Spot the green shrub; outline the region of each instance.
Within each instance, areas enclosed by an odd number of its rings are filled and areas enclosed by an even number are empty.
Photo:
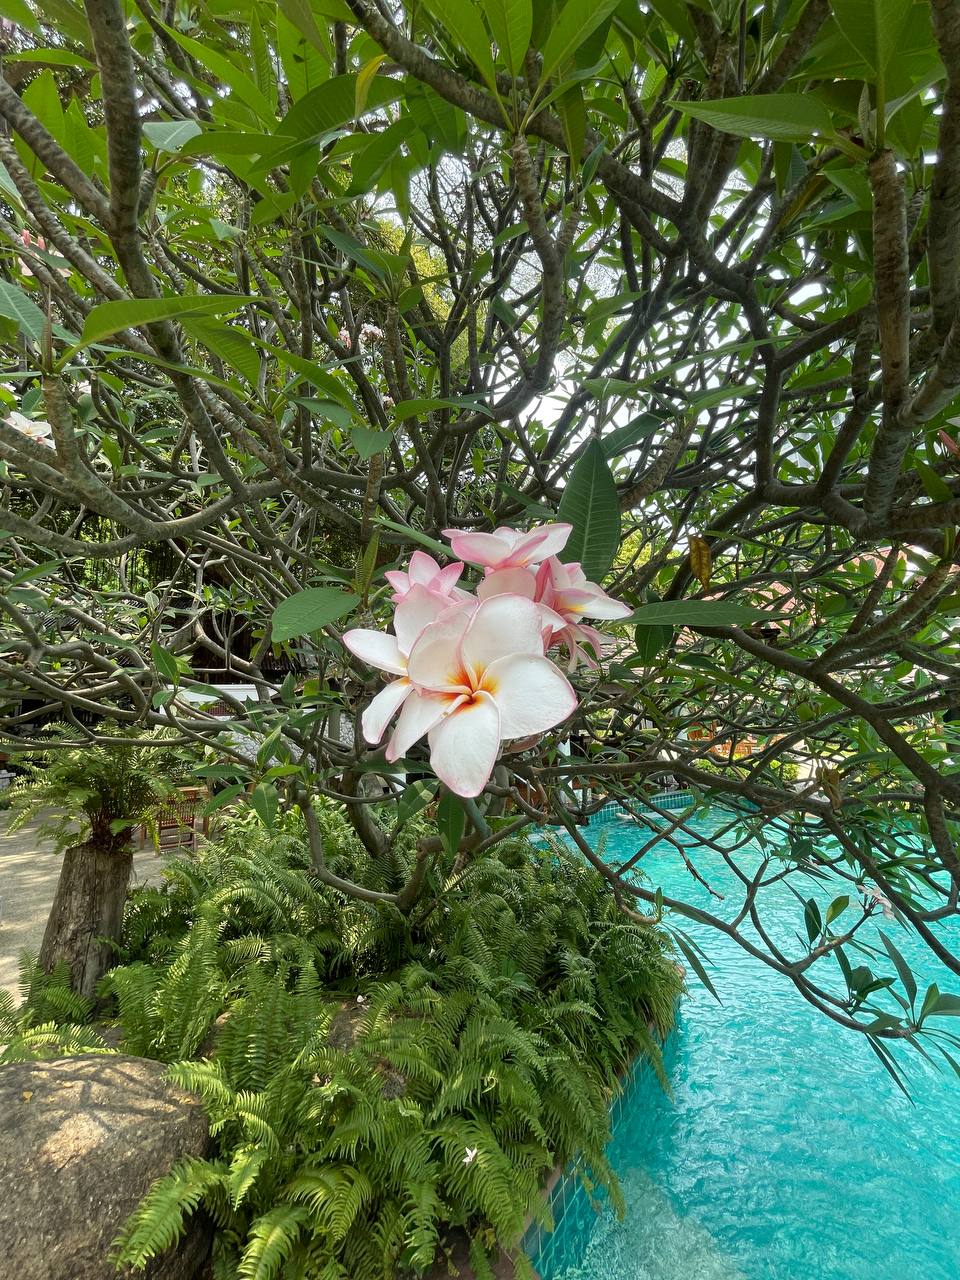
[[[474,867],[410,920],[391,907],[345,899],[315,880],[295,823],[272,835],[246,818],[227,831],[222,842],[169,864],[165,887],[136,890],[125,919],[125,962],[104,980],[117,1002],[126,1050],[170,1061],[173,1078],[203,1097],[219,1148],[214,1159],[184,1161],[154,1187],[121,1236],[118,1258],[140,1266],[178,1237],[185,1216],[202,1204],[216,1222],[216,1276],[388,1280],[429,1266],[449,1226],[467,1229],[481,1276],[488,1247],[516,1245],[530,1215],[546,1220],[540,1189],[553,1166],[581,1151],[595,1178],[618,1202],[619,1192],[603,1152],[609,1135],[608,1102],[619,1075],[639,1050],[660,1061],[656,1039],[670,1028],[681,981],[661,933],[631,923],[618,913],[603,881],[564,853],[514,841]],[[347,877],[370,859],[335,811],[322,809],[331,867]],[[413,846],[408,838],[376,872],[385,886],[403,874]],[[439,864],[432,872],[440,889],[449,870]]]

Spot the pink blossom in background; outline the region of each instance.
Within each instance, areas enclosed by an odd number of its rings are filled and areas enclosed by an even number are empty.
[[[34,246],[41,251],[46,252],[46,242],[42,235],[34,238],[28,228],[24,228],[20,234],[21,243],[27,248]],[[35,274],[30,267],[28,261],[21,256],[20,262],[22,275],[31,277]],[[71,272],[68,266],[52,268],[63,277],[69,276]],[[63,262],[64,258],[58,257],[56,261]]]
[[[450,542],[453,553],[460,559],[492,570],[525,567],[557,554],[563,549],[572,530],[571,524],[556,523],[537,527],[525,532],[505,527],[499,528],[492,533],[466,532],[448,529],[442,532]]]
[[[517,595],[501,595],[480,603],[473,614],[456,608],[425,628],[410,653],[406,671],[415,691],[406,699],[386,756],[397,760],[426,733],[429,737],[431,767],[452,792],[468,798],[481,793],[493,771],[502,741],[544,732],[568,717],[578,704],[575,692],[561,672],[544,656],[541,613],[535,603]]]
[[[426,552],[418,550],[413,553],[407,571],[387,571],[384,576],[394,590],[391,600],[400,604],[415,585],[420,585],[432,593],[453,600],[467,598],[469,593],[456,587],[463,570],[463,562],[454,562],[443,568]]]

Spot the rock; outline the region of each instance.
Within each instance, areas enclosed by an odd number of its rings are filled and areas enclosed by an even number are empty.
[[[84,1055],[50,1061],[0,1065],[0,1253],[3,1275],[22,1280],[118,1280],[118,1276],[148,1280],[193,1280],[205,1267],[211,1244],[210,1224],[199,1214],[187,1220],[189,1229],[177,1247],[151,1263],[145,1271],[117,1270],[108,1258],[113,1240],[154,1181],[184,1155],[203,1156],[210,1150],[207,1120],[200,1102],[167,1082],[163,1063],[117,1055]]]

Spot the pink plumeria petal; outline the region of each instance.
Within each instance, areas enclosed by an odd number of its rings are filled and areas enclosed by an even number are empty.
[[[460,561],[454,561],[441,570],[432,584],[432,589],[446,596],[452,592],[464,570],[464,563]]]
[[[512,654],[543,654],[543,620],[540,608],[532,600],[516,595],[498,595],[480,603],[463,637],[461,651],[464,665],[475,673],[480,673],[495,660]]]
[[[569,716],[577,706],[577,696],[568,681],[552,662],[543,657],[525,654],[514,654],[489,664],[484,674],[484,685],[496,700],[501,719],[500,731],[503,738],[523,737],[542,732],[557,725]]]
[[[565,547],[572,531],[572,525],[558,522],[543,526],[532,530],[515,550],[515,557],[522,545],[529,545],[529,539],[536,538],[531,549],[536,549],[536,558],[538,562],[552,556],[556,556]]]
[[[343,634],[343,642],[349,651],[368,665],[400,675],[406,675],[406,663],[395,636],[385,633],[368,629],[354,629]]]
[[[487,783],[495,765],[500,746],[500,713],[496,702],[491,696],[481,691],[439,722],[429,733],[431,767],[443,783],[455,794],[467,798],[479,795]]]
[[[411,650],[408,662],[408,672],[415,685],[422,691],[457,693],[469,693],[470,687],[465,675],[460,654],[460,647],[463,636],[471,620],[470,612],[454,607],[423,631]]]
[[[423,550],[415,550],[411,557],[408,572],[409,580],[412,585],[420,585],[427,586],[440,574],[441,570],[439,563]]]
[[[409,749],[457,706],[462,697],[438,694],[421,694],[415,691],[407,697],[386,751],[386,759],[391,763],[405,755]]]
[[[381,741],[389,722],[411,693],[413,686],[407,678],[403,677],[388,684],[373,698],[363,713],[361,722],[364,738],[370,745],[376,745]]]
[[[483,566],[496,567],[499,563],[510,555],[511,545],[495,534],[452,530],[443,530],[444,536],[449,539],[454,554],[461,560]]]
[[[626,603],[618,600],[603,593],[595,598],[591,604],[583,610],[584,614],[589,617],[602,620],[618,620],[628,617],[633,611],[632,607]]]
[[[477,588],[478,599],[484,600],[500,594],[514,594],[536,600],[537,578],[529,568],[517,567],[490,571]]]

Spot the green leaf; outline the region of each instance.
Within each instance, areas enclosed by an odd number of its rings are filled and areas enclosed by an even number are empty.
[[[648,411],[637,416],[624,426],[601,438],[601,443],[605,455],[609,460],[620,456],[641,440],[663,428],[664,421],[669,420],[664,416]]]
[[[406,787],[398,802],[396,825],[401,826],[432,801],[439,784],[436,780],[417,779]]]
[[[567,150],[573,164],[577,165],[582,157],[587,124],[586,110],[582,86],[575,85],[561,95],[558,101],[558,109],[563,125]]]
[[[250,383],[255,386],[259,379],[261,364],[257,348],[243,329],[214,321],[191,318],[184,321],[184,329],[231,368],[239,373]]]
[[[158,298],[110,301],[94,307],[87,315],[80,342],[74,352],[123,330],[178,317],[199,316],[237,310],[253,298],[237,295],[203,295],[199,296],[170,296]]]
[[[829,925],[845,911],[849,905],[850,900],[849,895],[841,895],[834,899],[830,904],[826,913],[826,924]]]
[[[21,332],[36,342],[40,341],[44,331],[45,319],[43,312],[19,287],[11,283],[0,280],[0,315],[15,321]]]
[[[403,535],[406,540],[423,546],[435,555],[439,555],[445,558],[450,558],[451,554],[450,547],[445,545],[414,527],[399,523],[382,516],[374,517],[374,523]]]
[[[913,461],[913,468],[918,474],[927,496],[934,502],[950,502],[954,496],[953,492],[937,472],[930,465],[915,457]]]
[[[758,137],[784,141],[807,142],[816,136],[830,136],[833,132],[831,116],[826,107],[817,99],[809,95],[787,93],[783,94],[751,95],[716,100],[709,102],[676,101],[672,105],[678,110],[703,121],[724,132],[747,138]]]
[[[593,438],[577,462],[563,491],[557,514],[558,521],[570,523],[573,527],[564,555],[567,560],[580,561],[588,579],[600,581],[607,571],[618,549],[621,521],[619,501],[615,482],[600,442]]]
[[[823,924],[818,904],[814,898],[809,898],[804,905],[804,914],[805,926],[809,942],[813,944],[823,931]]]
[[[317,363],[259,339],[254,339],[257,346],[273,355],[282,363],[294,370],[324,394],[352,411],[352,407],[348,391],[333,375]]]
[[[512,75],[516,75],[522,69],[524,57],[529,46],[532,31],[533,19],[531,0],[483,0],[483,11],[500,54]],[[450,0],[446,0],[447,4],[454,7]]]
[[[712,627],[751,624],[761,619],[771,619],[776,615],[764,609],[722,601],[681,600],[677,601],[662,601],[640,606],[622,622],[648,626],[667,624],[673,626]]]
[[[419,417],[426,413],[430,413],[439,408],[459,408],[471,413],[483,413],[487,417],[493,416],[486,404],[481,404],[464,396],[445,399],[440,398],[428,399],[415,399],[415,401],[402,401],[394,407],[393,414],[399,423],[408,417]]]
[[[394,408],[394,417],[399,421],[403,421],[409,418],[422,415],[443,408],[450,408],[480,413],[488,416],[492,416],[491,412],[487,406],[465,397],[459,398],[443,398],[415,399],[400,401]]]
[[[279,796],[275,787],[268,783],[260,783],[249,796],[249,803],[263,823],[269,830],[274,828],[279,806]]]
[[[328,227],[321,228],[326,238],[342,253],[347,257],[351,258],[366,270],[383,282],[387,274],[384,263],[380,261],[376,251],[369,250],[350,234]]]
[[[276,128],[276,133],[300,140],[314,138],[353,122],[357,109],[357,74],[352,73],[331,78],[308,92],[293,105]],[[365,110],[374,110],[400,97],[403,90],[400,82],[388,77],[377,77],[366,87]]]
[[[644,663],[648,664],[671,643],[674,635],[674,628],[666,625],[638,625],[635,632],[635,642],[637,653]]]
[[[466,816],[459,798],[453,793],[445,789],[437,809],[437,825],[441,840],[448,855],[452,857],[456,855],[465,828]]]
[[[176,153],[186,143],[201,134],[201,127],[194,120],[171,122],[147,122],[142,127],[143,133],[157,151]]]
[[[175,656],[158,644],[152,643],[150,647],[151,657],[154,665],[159,674],[166,680],[175,684],[179,682],[179,666]]]
[[[257,11],[253,8],[250,21],[250,43],[255,83],[260,92],[266,97],[275,112],[277,103],[277,92],[276,75],[270,50]]]
[[[832,12],[839,28],[857,54],[867,62],[874,70],[882,75],[897,50],[899,39],[911,12],[910,0],[832,0]]]
[[[380,431],[362,427],[354,427],[350,433],[351,440],[358,454],[362,459],[366,460],[386,449],[393,438],[393,433],[389,431]]]
[[[556,70],[566,64],[589,37],[617,8],[620,0],[567,0],[544,45],[541,84],[550,78]]]
[[[960,996],[945,993],[938,995],[927,1010],[928,1014],[939,1016],[960,1016]]]
[[[472,0],[457,0],[456,4],[447,0],[427,0],[427,7],[454,38],[460,47],[474,63],[489,88],[496,94],[497,90],[495,70],[491,49],[491,43],[478,10]]]
[[[912,1008],[915,1003],[917,994],[917,985],[911,970],[901,953],[895,946],[887,934],[880,930],[880,937],[888,954],[893,962]]]
[[[167,34],[196,59],[199,66],[211,73],[230,89],[232,93],[252,111],[259,121],[271,126],[275,119],[275,112],[271,103],[258,88],[253,79],[242,70],[225,55],[214,48],[210,40],[200,41],[185,35],[174,27],[160,23]]]
[[[208,816],[227,805],[247,790],[245,783],[235,783],[224,788],[213,796],[204,807],[203,812],[204,816]]]
[[[278,643],[319,630],[348,613],[359,603],[359,597],[336,588],[315,587],[305,589],[287,598],[275,609],[272,620],[272,640]]]
[[[718,1002],[722,1004],[719,996],[711,981],[701,960],[697,953],[699,949],[696,943],[680,930],[675,928],[670,930],[671,935],[685,957],[702,983]]]

